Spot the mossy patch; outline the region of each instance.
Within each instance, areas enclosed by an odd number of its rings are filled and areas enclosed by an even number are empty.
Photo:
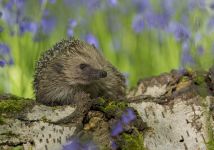
[[[213,140],[208,142],[207,145],[207,150],[214,150],[214,138]]]
[[[127,103],[123,101],[113,101],[105,100],[101,98],[100,98],[98,99],[97,100],[95,105],[95,109],[100,111],[104,112],[104,114],[108,117],[106,118],[111,118],[113,116],[117,117],[118,115],[118,117],[122,115],[122,114],[128,107],[128,103]]]
[[[24,99],[19,100],[15,99],[17,100],[0,100],[0,114],[3,113],[13,113],[20,112],[26,108],[26,107],[31,105],[32,103],[32,101],[30,100],[22,100]]]
[[[123,150],[145,150],[144,143],[143,134],[140,132],[135,128],[133,132],[134,133],[129,134],[131,133],[122,133],[122,135],[120,137],[120,141],[117,142],[118,146]]]
[[[212,116],[212,112],[210,111],[209,110],[206,114],[206,126],[208,137],[209,142],[207,143],[206,144],[207,150],[214,150],[214,135],[213,126],[212,122],[213,122]]]
[[[6,124],[5,123],[4,119],[1,115],[0,117],[0,125]]]

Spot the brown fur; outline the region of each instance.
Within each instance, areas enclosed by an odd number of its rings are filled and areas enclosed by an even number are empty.
[[[78,40],[72,39],[67,40],[63,40],[55,45],[53,48],[45,52],[40,59],[37,64],[35,77],[34,81],[34,85],[36,100],[41,103],[48,105],[56,105],[75,104],[78,100],[77,96],[79,93],[83,93],[88,94],[92,98],[102,97],[111,99],[115,99],[120,98],[125,96],[125,81],[123,75],[111,64],[106,60],[94,46]],[[89,69],[84,72],[80,68],[80,64],[86,64],[90,66]],[[105,78],[105,74],[100,78],[96,78],[90,77],[96,75],[101,72],[107,72],[107,76]]]

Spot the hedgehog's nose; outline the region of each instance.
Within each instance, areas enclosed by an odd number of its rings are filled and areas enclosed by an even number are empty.
[[[101,71],[100,74],[100,78],[105,78],[107,76],[107,72],[105,71]]]

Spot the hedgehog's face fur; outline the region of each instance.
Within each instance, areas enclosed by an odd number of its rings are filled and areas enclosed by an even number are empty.
[[[79,61],[79,63],[72,65],[71,65],[67,68],[66,68],[64,73],[68,80],[66,81],[71,85],[78,85],[76,84],[86,85],[91,83],[95,81],[97,81],[103,78],[107,77],[107,72],[105,70],[98,68],[94,67],[93,64],[91,64],[87,62],[83,62]],[[73,59],[72,61],[74,61]]]
[[[59,60],[61,60],[62,67],[63,65],[62,75],[64,75],[67,83],[70,85],[87,85],[100,80],[108,76],[106,69],[105,71],[105,66],[106,62],[104,58],[100,55],[94,47],[89,45],[87,48],[87,50],[84,50],[84,55],[81,51],[77,51],[80,53],[75,53],[70,57],[64,56],[60,57],[63,58]]]

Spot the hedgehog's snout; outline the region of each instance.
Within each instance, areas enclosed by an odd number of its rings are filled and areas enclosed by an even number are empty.
[[[99,78],[103,78],[107,77],[107,72],[105,71],[100,71],[99,75],[101,77]]]

